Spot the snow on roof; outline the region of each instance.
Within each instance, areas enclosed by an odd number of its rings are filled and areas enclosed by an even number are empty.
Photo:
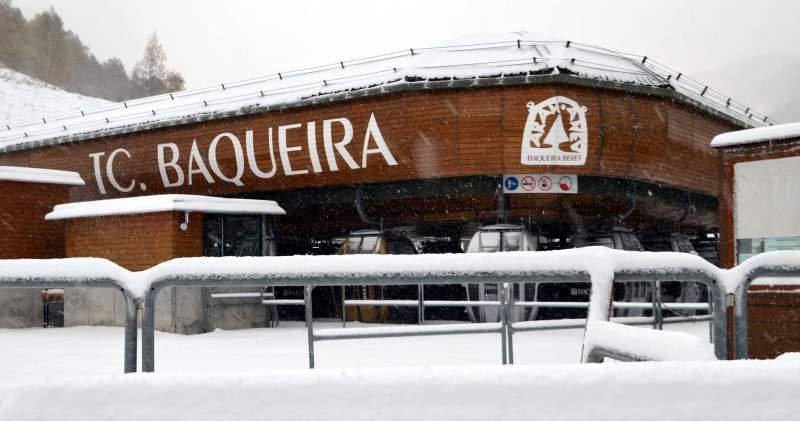
[[[755,128],[725,133],[715,136],[711,143],[711,147],[723,147],[740,145],[761,142],[794,138],[800,138],[800,122]]]
[[[166,194],[164,195],[156,195],[62,204],[55,206],[54,210],[45,216],[46,220],[70,219],[75,218],[147,213],[175,211],[214,213],[275,215],[285,215],[286,213],[276,202],[267,200],[236,199],[194,195]]]
[[[57,184],[75,186],[84,186],[85,183],[77,172],[56,170],[24,167],[0,166],[0,181],[13,181],[52,184]]]
[[[464,37],[432,47],[407,49],[354,60],[341,61],[307,69],[285,72],[206,88],[154,96],[98,108],[14,124],[0,129],[0,151],[6,151],[190,123],[206,120],[266,111],[317,102],[381,94],[403,89],[469,87],[531,83],[546,77],[567,81],[573,78],[613,84],[617,87],[636,86],[656,89],[746,126],[757,126],[771,122],[768,118],[688,77],[649,58],[610,50],[561,38],[521,32],[512,32],[487,36]]]

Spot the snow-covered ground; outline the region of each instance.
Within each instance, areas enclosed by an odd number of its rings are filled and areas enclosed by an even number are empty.
[[[55,87],[44,82],[4,67],[0,63],[0,129],[6,130],[5,124],[20,123],[52,116],[110,105],[114,103],[103,99],[84,96],[68,92]]]
[[[0,365],[0,397],[4,388],[45,381],[49,379],[72,376],[117,374],[122,373],[123,329],[115,327],[73,327],[57,329],[0,329]],[[155,332],[156,372],[185,372],[240,371],[286,369],[306,369],[308,364],[306,330],[300,322],[283,322],[280,328],[219,331],[198,335],[183,335]],[[316,368],[427,366],[467,366],[500,364],[500,340],[498,334],[470,334],[464,335],[322,341],[315,343]],[[514,335],[516,364],[579,363],[583,328],[532,332],[519,332]],[[692,333],[704,339],[708,339],[708,322],[666,325],[665,329]],[[341,327],[340,323],[315,322],[315,330]],[[370,326],[357,323],[348,323],[348,327]]]
[[[282,328],[222,331],[190,336],[156,333],[156,374],[122,375],[122,328],[0,329],[0,419],[27,420],[58,419],[170,420],[225,419],[357,420],[530,419],[559,420],[793,419],[800,407],[794,393],[800,389],[800,359],[790,358],[767,362],[623,363],[578,365],[583,329],[515,333],[515,367],[500,367],[499,339],[496,334],[330,341],[316,343],[317,370],[307,370],[306,331],[301,323],[284,323]],[[708,338],[707,322],[669,325],[665,328]],[[338,323],[314,323],[317,328],[338,328]]]

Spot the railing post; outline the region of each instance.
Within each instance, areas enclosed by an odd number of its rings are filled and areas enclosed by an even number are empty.
[[[346,286],[342,284],[341,289],[342,287],[341,296],[341,300],[342,322],[342,327],[345,328],[346,326],[347,315],[346,310]]]
[[[652,302],[653,310],[652,308],[653,318],[653,330],[663,330],[663,316],[661,302],[661,282],[656,280],[651,283],[651,286],[653,290],[652,295]]]
[[[719,360],[723,360],[727,359],[727,297],[721,286],[717,283],[713,283],[708,286],[715,289],[712,295],[713,325],[713,338],[715,354]]]
[[[751,279],[748,277],[739,287],[735,292],[734,307],[734,359],[747,359],[749,355],[748,344],[748,302],[748,289]]]
[[[122,291],[125,302],[126,308],[124,351],[124,373],[131,373],[137,371],[137,355],[138,349],[137,342],[138,338],[137,323],[137,318],[138,310],[136,300],[124,290]]]
[[[155,299],[158,291],[152,287],[145,295],[142,322],[142,372],[154,372],[154,335]]]
[[[424,296],[424,285],[419,283],[418,288],[418,324],[420,325],[424,324],[425,319]]]
[[[307,330],[308,350],[309,368],[313,369],[315,365],[314,350],[313,317],[313,309],[312,296],[313,286],[308,285],[304,287],[305,313],[305,318]]]
[[[498,314],[499,312],[501,326],[500,330],[501,346],[501,351],[502,355],[501,360],[503,365],[508,364],[508,356],[507,329],[506,331],[507,323],[507,314],[505,292],[505,283],[501,284],[497,284],[497,296],[499,303]]]
[[[508,364],[513,365],[514,363],[514,353],[513,330],[514,316],[515,312],[514,303],[513,284],[504,284],[504,294],[505,298],[503,301],[503,308],[500,309],[506,313],[505,319],[504,328],[507,339],[507,346]]]

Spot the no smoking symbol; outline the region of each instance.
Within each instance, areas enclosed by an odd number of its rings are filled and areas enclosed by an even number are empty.
[[[535,179],[531,176],[526,176],[522,178],[521,183],[522,189],[529,192],[534,190],[536,185]]]
[[[538,183],[540,189],[543,191],[550,191],[552,187],[552,181],[550,177],[546,176],[541,176]]]

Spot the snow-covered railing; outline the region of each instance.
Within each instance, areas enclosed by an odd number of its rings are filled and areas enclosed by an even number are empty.
[[[506,253],[491,255],[385,255],[257,257],[203,258],[184,258],[166,262],[146,271],[149,282],[144,299],[142,350],[142,371],[154,371],[154,304],[157,293],[162,288],[180,286],[210,287],[233,286],[305,286],[306,322],[312,321],[311,290],[316,286],[370,285],[460,284],[469,283],[526,282],[531,279],[556,280],[596,279],[597,285],[605,282],[603,273],[598,272],[593,275],[580,264],[574,264],[560,252],[547,252],[535,256],[529,253]],[[307,323],[309,327],[309,366],[314,366],[313,323]],[[585,250],[578,253],[602,252],[597,250]],[[506,335],[500,335],[503,341]]]
[[[752,258],[732,270],[720,270],[696,255],[672,253],[628,252],[596,247],[544,252],[516,252],[484,254],[418,255],[384,255],[259,257],[187,258],[170,260],[142,272],[130,272],[104,259],[0,260],[0,288],[42,288],[107,287],[118,288],[126,298],[125,372],[136,370],[136,318],[140,301],[144,304],[142,340],[142,370],[154,371],[155,296],[164,287],[261,286],[305,286],[306,318],[312,320],[311,292],[314,286],[371,285],[407,285],[558,282],[592,282],[591,298],[588,308],[588,321],[609,321],[612,307],[612,287],[615,282],[693,281],[706,284],[711,294],[712,336],[716,358],[724,359],[727,353],[727,295],[737,294],[735,330],[736,358],[746,357],[746,307],[747,287],[754,280],[767,277],[800,277],[800,252],[769,252]],[[508,360],[513,360],[513,332],[522,330],[571,327],[576,321],[556,321],[507,323],[502,341],[508,340]],[[309,361],[313,364],[313,324],[309,322]],[[509,292],[506,287],[503,301]]]
[[[697,256],[677,253],[644,253],[615,251],[598,246],[579,249],[544,252],[517,252],[488,254],[412,255],[405,256],[387,255],[197,258],[174,259],[141,273],[149,279],[144,299],[142,363],[144,371],[154,371],[154,302],[159,290],[166,287],[305,286],[305,292],[309,347],[309,366],[314,364],[314,340],[311,292],[316,286],[470,284],[499,283],[503,284],[545,282],[555,283],[592,282],[592,297],[588,310],[589,320],[609,320],[612,283],[618,282],[693,281],[705,283],[712,293],[713,337],[717,355],[724,359],[727,346],[725,300],[725,291],[717,281],[718,269]],[[513,326],[502,321],[507,311],[501,315],[501,328],[507,332],[501,335],[502,359],[513,360]],[[413,333],[420,334],[426,326],[418,326]]]
[[[136,303],[137,291],[132,291],[129,287],[132,283],[132,273],[121,267],[105,259],[91,258],[71,258],[69,259],[50,259],[46,260],[32,259],[0,260],[0,294],[3,288],[31,288],[42,289],[79,287],[84,288],[111,288],[120,290],[125,302],[126,313],[124,340],[124,373],[137,372],[137,307]]]

